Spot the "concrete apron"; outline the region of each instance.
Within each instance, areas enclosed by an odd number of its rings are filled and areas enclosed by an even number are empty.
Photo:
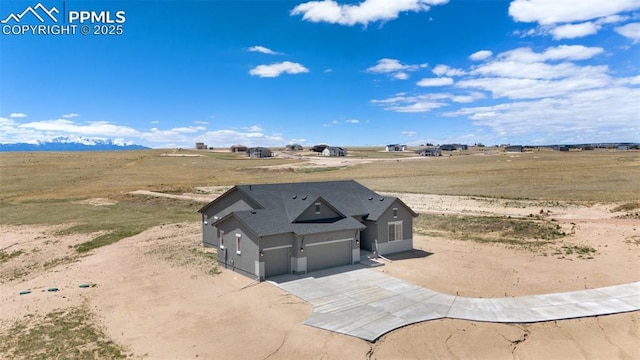
[[[268,279],[271,283],[311,304],[314,308],[304,324],[364,339],[372,342],[389,331],[414,323],[441,318],[448,318],[501,323],[528,323],[612,314],[640,310],[640,282],[571,292],[504,298],[470,298],[443,294],[405,282],[383,273],[356,265],[318,271],[300,276],[286,275]]]

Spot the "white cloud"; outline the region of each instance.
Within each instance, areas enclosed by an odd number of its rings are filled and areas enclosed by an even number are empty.
[[[400,80],[405,80],[409,78],[409,75],[407,73],[403,72],[399,72],[394,74],[393,73],[393,78]]]
[[[253,46],[248,48],[247,50],[251,52],[258,52],[266,54],[275,55],[279,55],[283,53],[277,52],[276,52],[266,47],[257,45],[259,46]]]
[[[195,121],[196,124],[203,125],[208,125],[208,122],[206,121]]]
[[[250,70],[249,74],[253,76],[266,77],[272,78],[273,77],[277,77],[284,73],[293,74],[308,73],[309,71],[307,68],[300,64],[287,61],[266,65],[260,65]]]
[[[640,42],[640,23],[636,22],[637,23],[629,23],[619,27],[615,27],[615,31],[621,35],[630,39],[635,43]]]
[[[553,34],[553,38],[557,40],[564,39],[571,39],[583,37],[590,35],[596,34],[601,27],[593,22],[583,22],[585,23],[573,24],[569,24],[558,26],[552,29],[551,32]]]
[[[65,119],[59,119],[55,120],[48,120],[25,123],[18,127],[23,128],[49,132],[57,132],[77,134],[92,136],[136,136],[140,134],[138,131],[132,128],[124,126],[116,125],[106,121],[97,121],[82,123],[78,123]]]
[[[477,61],[484,60],[491,57],[493,54],[491,51],[487,50],[480,50],[470,55],[469,58],[470,60]]]
[[[640,8],[640,0],[591,1],[577,0],[515,0],[511,2],[509,9],[509,15],[519,22],[536,22],[542,25],[579,22],[615,15],[624,12],[634,11]]]
[[[449,106],[448,101],[459,103],[468,103],[485,97],[483,93],[477,92],[472,92],[464,94],[456,95],[448,93],[434,93],[412,96],[408,96],[403,93],[398,93],[393,97],[377,100],[372,100],[371,103],[383,107],[385,110],[399,112],[428,112],[441,107]]]
[[[70,114],[66,114],[62,115],[63,118],[67,119],[76,118],[74,117],[79,117],[79,114],[75,113],[68,113]]]
[[[351,119],[347,120],[344,122],[352,124],[356,124],[360,123],[360,120],[354,119]]]
[[[466,116],[473,121],[474,125],[490,127],[494,132],[508,134],[512,137],[525,134],[544,133],[549,137],[568,136],[580,137],[584,141],[599,141],[598,136],[608,136],[607,141],[622,141],[619,139],[637,139],[640,135],[640,127],[637,121],[637,101],[640,101],[640,89],[634,88],[615,87],[604,89],[595,89],[570,93],[565,96],[552,97],[530,101],[520,101],[500,104],[492,106],[466,108],[443,114],[447,116]]]
[[[423,87],[428,87],[443,86],[450,85],[454,83],[453,79],[448,77],[441,77],[439,78],[424,78],[417,82],[417,85]]]
[[[328,68],[330,69],[326,69],[322,72],[327,73],[332,73],[333,71],[333,69],[332,69]]]
[[[446,4],[449,0],[365,0],[355,5],[346,4],[342,5],[332,0],[325,0],[323,1],[311,1],[297,5],[290,13],[293,16],[298,15],[302,15],[303,20],[317,23],[322,22],[351,26],[358,24],[366,26],[371,22],[383,21],[387,21],[395,19],[403,12],[421,12],[428,11],[431,5],[439,5]]]
[[[460,69],[458,69],[452,68],[446,65],[440,64],[435,67],[432,71],[435,75],[440,76],[446,75],[448,77],[456,76],[460,76],[466,74],[466,72]]]
[[[418,70],[418,69],[427,67],[427,64],[411,65],[406,64],[402,64],[399,60],[395,59],[387,58],[379,59],[376,65],[370,67],[366,69],[366,72],[372,73],[391,74],[392,78],[403,80],[409,78],[409,74],[406,72],[412,72]]]
[[[262,132],[264,131],[260,125],[255,125],[248,127],[244,127],[243,130],[246,130],[250,132]]]
[[[11,118],[23,118],[27,117],[27,114],[23,113],[12,113],[8,116]]]
[[[401,134],[406,136],[411,137],[415,136],[418,133],[415,131],[402,131]]]

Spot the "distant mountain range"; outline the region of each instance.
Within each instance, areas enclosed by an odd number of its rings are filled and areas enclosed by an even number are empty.
[[[64,136],[45,141],[37,141],[26,143],[8,143],[0,144],[0,152],[13,152],[36,151],[100,151],[127,150],[148,149],[148,147],[118,140],[78,137],[80,136]]]

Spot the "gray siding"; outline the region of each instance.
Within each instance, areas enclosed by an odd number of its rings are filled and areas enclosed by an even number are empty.
[[[219,224],[219,230],[224,232],[224,249],[218,248],[218,261],[221,266],[241,271],[254,277],[258,277],[255,273],[255,263],[259,256],[259,247],[257,239],[252,238],[253,234],[234,218],[232,216]],[[236,234],[241,235],[240,246],[239,250],[236,246]]]
[[[327,219],[340,217],[340,215],[332,209],[323,201],[313,201],[309,207],[300,215],[296,221],[300,222],[316,220],[323,219]],[[321,202],[320,209],[320,213],[316,215],[316,209],[315,205],[317,202]]]
[[[250,210],[254,208],[241,192],[237,190],[235,190],[222,197],[214,204],[205,210],[202,215],[203,233],[203,244],[206,246],[218,246],[218,229],[213,224],[214,222],[235,211]]]

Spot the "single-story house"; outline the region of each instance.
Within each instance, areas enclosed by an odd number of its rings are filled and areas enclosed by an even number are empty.
[[[207,145],[205,143],[201,142],[197,142],[195,143],[196,149],[200,150],[204,150],[208,149]]]
[[[345,149],[341,147],[336,147],[328,146],[322,151],[322,155],[325,156],[347,156],[347,149]]]
[[[325,144],[317,144],[319,145],[315,145],[312,147],[312,151],[315,152],[321,153],[329,146]]]
[[[464,144],[444,144],[439,146],[442,151],[449,151],[464,150],[468,150],[468,145]]]
[[[412,233],[412,223],[416,213],[398,198],[382,196],[355,181],[341,181],[245,185],[235,186],[199,210],[202,215],[203,245],[217,247],[218,261],[220,265],[260,280],[282,274],[301,274],[322,269],[351,264],[359,262],[361,248],[382,255],[411,250],[413,246]]]
[[[286,146],[286,150],[289,151],[302,151],[303,149],[303,147],[301,145],[297,144],[289,144],[287,145]]]
[[[260,158],[271,157],[272,155],[271,150],[267,148],[263,147],[255,147],[251,148],[246,149],[246,155],[247,157],[256,158]]]
[[[426,147],[428,148],[423,148],[416,151],[416,155],[417,154],[421,156],[441,156],[442,154],[440,148],[436,147]]]
[[[505,147],[505,152],[522,152],[524,151],[524,147],[520,145],[510,145]]]
[[[390,144],[385,147],[385,151],[389,152],[390,151],[406,151],[407,149],[407,145],[395,144]]]
[[[240,145],[233,145],[230,147],[230,151],[235,153],[236,152],[246,152],[248,148],[246,147],[248,146]]]

